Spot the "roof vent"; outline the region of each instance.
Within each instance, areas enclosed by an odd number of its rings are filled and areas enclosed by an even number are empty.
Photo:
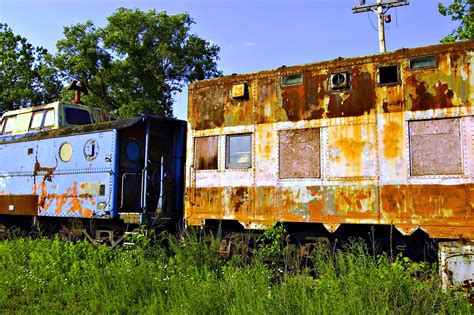
[[[72,104],[82,104],[81,97],[81,93],[85,94],[83,95],[88,95],[88,92],[86,87],[84,83],[81,81],[72,80],[68,88],[68,90],[73,90],[75,91],[75,95],[73,101],[72,99]]]
[[[349,88],[349,74],[346,72],[338,72],[340,73],[335,73],[330,75],[330,88],[333,90],[345,89]]]

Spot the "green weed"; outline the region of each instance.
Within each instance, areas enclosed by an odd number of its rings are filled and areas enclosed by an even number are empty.
[[[153,241],[148,240],[141,235],[135,235],[136,246],[111,249],[105,246],[95,246],[85,241],[64,242],[57,238],[52,240],[23,238],[9,241],[0,241],[0,311],[8,313],[75,313],[206,314],[358,314],[364,313],[379,314],[470,314],[469,305],[464,297],[443,293],[440,288],[436,267],[428,264],[416,264],[402,257],[391,260],[385,256],[371,257],[362,243],[354,243],[343,251],[335,251],[319,248],[315,250],[314,264],[303,269],[285,271],[277,264],[270,264],[266,261],[272,257],[280,257],[284,249],[280,231],[267,232],[265,242],[260,242],[251,260],[243,260],[239,255],[230,259],[222,259],[219,254],[219,236],[210,236],[198,231],[189,231],[178,237],[166,233],[154,236]]]

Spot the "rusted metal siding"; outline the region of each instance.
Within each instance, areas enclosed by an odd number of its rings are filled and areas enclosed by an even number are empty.
[[[314,186],[294,185],[286,187],[259,186],[255,187],[226,187],[198,188],[188,193],[195,194],[188,201],[188,208],[192,211],[187,213],[192,219],[208,219],[213,218],[234,219],[249,224],[251,223],[266,226],[278,221],[293,222],[363,223],[378,223],[377,190],[375,186]]]
[[[36,215],[38,206],[38,195],[22,195],[18,196],[10,195],[2,195],[2,192],[0,192],[0,214],[17,215]]]
[[[287,121],[288,119],[286,112],[282,106],[280,99],[277,95],[281,95],[280,78],[272,76],[270,77],[260,77],[255,79],[255,84],[256,88],[253,96],[255,100],[255,123],[260,124],[271,123],[281,121]],[[250,115],[252,113],[246,113]]]
[[[4,143],[0,143],[0,185],[2,204],[6,202],[8,206],[18,210],[8,214],[22,214],[46,216],[58,216],[95,218],[112,216],[113,179],[115,156],[115,131],[110,131],[51,138],[44,137],[35,141],[28,141]],[[65,144],[69,144],[72,149],[71,158],[64,162],[60,156],[60,148]]]
[[[188,224],[201,225],[208,219],[238,220],[247,228],[267,227],[278,221],[323,223],[333,231],[342,223],[392,224],[406,235],[420,228],[434,237],[447,238],[474,237],[473,193],[474,189],[474,112],[472,105],[473,91],[474,46],[472,41],[411,49],[367,57],[334,60],[322,63],[283,68],[251,74],[226,77],[194,83],[190,86],[189,103],[189,138],[212,136],[218,137],[217,170],[196,171],[194,142],[190,140],[187,155],[188,174],[185,218]],[[225,135],[251,133],[253,137],[252,168],[245,170],[229,170],[225,168]],[[401,82],[379,85],[377,78],[377,68],[384,65],[398,65]],[[249,87],[249,99],[245,101],[229,100],[229,92],[233,84],[246,82]],[[437,62],[435,67],[410,70],[410,58],[434,55]],[[330,75],[336,73],[348,73],[349,88],[331,89]],[[302,85],[281,86],[281,75],[303,73]],[[306,130],[318,130],[320,147],[309,154],[310,147],[316,146],[316,137],[304,136]]]
[[[471,79],[472,63],[472,41],[466,43],[470,46],[470,50],[460,50],[451,52],[448,54],[436,54],[438,66],[433,69],[411,70],[406,72],[406,98],[407,102],[406,106],[406,110],[417,111],[438,108],[449,108],[459,106],[468,106],[472,105],[472,92],[473,87]]]
[[[405,49],[392,53],[357,58],[337,59],[332,61],[300,66],[287,67],[253,74],[232,76],[199,82],[189,85],[189,121],[194,131],[226,126],[234,126],[257,123],[271,123],[283,121],[294,121],[327,118],[359,116],[375,112],[377,107],[385,113],[408,110],[425,110],[431,108],[445,108],[470,105],[472,98],[471,68],[472,48],[472,41],[448,45],[441,45],[411,49]],[[400,84],[380,86],[377,82],[377,66],[389,64],[399,65],[401,74]],[[332,91],[329,86],[329,73],[348,72],[350,76],[351,89],[339,91]],[[410,70],[409,58],[434,55],[437,59],[437,67]],[[250,99],[243,101],[230,100],[230,93],[233,84],[243,83],[248,83],[250,88]],[[281,75],[300,73],[304,75],[303,85],[281,87],[280,81]]]
[[[375,124],[366,124],[363,125],[332,126],[328,128],[328,144],[330,165],[329,168],[329,176],[332,178],[357,177],[373,177],[377,176],[377,133]]]

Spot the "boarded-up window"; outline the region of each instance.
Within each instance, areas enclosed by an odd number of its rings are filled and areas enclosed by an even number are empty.
[[[218,168],[218,136],[210,136],[206,137],[195,137],[195,162],[196,170],[212,170]]]
[[[320,177],[320,131],[317,127],[312,129],[284,130],[279,132],[280,164],[280,178],[315,178]]]
[[[410,144],[411,174],[416,176],[425,175],[440,175],[461,174],[463,173],[459,118],[452,118],[450,119],[441,119],[433,120],[413,121],[409,122]]]

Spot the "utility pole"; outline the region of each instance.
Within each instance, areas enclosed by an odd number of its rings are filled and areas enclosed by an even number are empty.
[[[390,8],[395,7],[408,5],[410,3],[406,0],[387,0],[385,1],[381,0],[377,0],[377,4],[365,5],[365,0],[361,0],[360,3],[362,5],[352,7],[353,14],[367,12],[371,11],[376,13],[378,17],[378,22],[379,44],[380,52],[382,53],[386,52],[385,35],[385,31],[384,26],[385,22],[389,24],[391,20],[391,16],[385,14]]]

